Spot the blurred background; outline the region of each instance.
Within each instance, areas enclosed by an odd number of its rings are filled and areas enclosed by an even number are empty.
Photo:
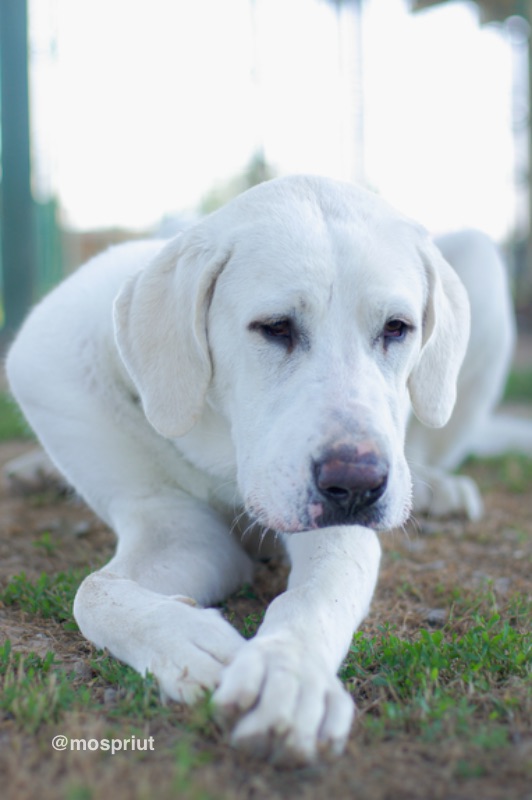
[[[479,0],[475,2],[420,0],[25,0],[0,0],[1,150],[1,251],[0,336],[7,342],[31,305],[61,278],[108,244],[139,236],[169,235],[259,180],[288,173],[311,172],[363,183],[435,233],[474,226],[488,233],[505,249],[521,327],[532,325],[531,170],[530,38],[531,0]]]

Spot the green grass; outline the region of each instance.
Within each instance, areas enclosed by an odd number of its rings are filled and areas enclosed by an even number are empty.
[[[373,741],[405,734],[429,743],[453,737],[485,750],[500,748],[509,743],[515,719],[532,712],[532,600],[519,596],[509,601],[503,614],[494,612],[495,601],[489,590],[481,597],[463,599],[457,589],[452,598],[453,609],[447,626],[437,631],[421,630],[409,638],[399,636],[393,628],[383,627],[376,636],[356,635],[341,674],[342,680],[352,689],[363,713],[364,731]],[[12,716],[24,731],[34,732],[45,723],[58,720],[64,711],[82,708],[96,710],[111,720],[146,720],[164,717],[172,712],[160,704],[156,682],[150,675],[145,679],[128,667],[101,653],[90,659],[91,679],[80,684],[79,679],[55,663],[52,653],[43,658],[13,654],[8,643],[0,650],[1,708]],[[72,602],[76,587],[84,575],[78,570],[50,577],[43,574],[33,583],[23,574],[12,579],[1,596],[3,603],[72,626]],[[196,733],[211,733],[215,729],[207,696],[190,716],[189,729]],[[104,707],[101,699],[103,688],[112,689],[116,692]],[[256,614],[242,623],[248,633],[257,624]]]
[[[155,679],[151,674],[144,677],[128,666],[109,656],[99,653],[90,663],[93,674],[93,681],[115,691],[111,702],[107,704],[106,714],[109,718],[114,719],[125,717],[138,720],[146,720],[168,716],[170,710],[161,704],[158,687]]]
[[[84,718],[91,713],[106,721],[105,738],[122,740],[134,734],[143,739],[153,734],[149,721],[156,721],[157,725],[164,721],[173,727],[175,733],[162,744],[158,734],[155,738],[155,748],[159,757],[167,750],[174,762],[170,780],[177,796],[194,800],[215,800],[196,783],[203,767],[213,756],[198,749],[195,740],[198,736],[212,736],[215,727],[212,717],[210,698],[206,697],[191,710],[186,721],[176,719],[176,705],[165,706],[160,701],[158,687],[153,676],[142,677],[132,669],[101,653],[90,660],[91,676],[83,678],[57,664],[53,654],[49,653],[43,658],[35,654],[23,655],[12,651],[8,640],[0,649],[0,716],[11,721],[21,733],[33,736],[42,732],[45,742],[60,730],[70,738],[93,738],[80,732],[78,723],[73,727],[67,715],[71,712],[81,712]],[[72,797],[93,797],[92,789],[86,785],[80,784],[72,788]],[[154,756],[150,753],[139,751],[127,755],[128,759],[142,760]],[[109,689],[114,693],[109,701]]]
[[[43,531],[32,543],[33,547],[49,556],[55,555],[58,551],[59,543],[54,540],[53,534],[49,531]]]
[[[528,370],[512,371],[508,378],[504,396],[504,400],[508,402],[532,402],[532,370]]]
[[[14,576],[0,593],[0,600],[7,606],[14,605],[30,614],[68,623],[69,627],[76,627],[72,614],[72,606],[76,590],[83,579],[90,572],[89,568],[57,573],[54,577],[43,572],[36,581],[29,580],[24,572]]]
[[[357,632],[340,677],[353,694],[359,709],[358,737],[362,747],[373,750],[390,742],[400,748],[406,741],[429,750],[436,763],[439,750],[464,754],[448,768],[459,783],[490,776],[493,757],[504,759],[529,732],[532,713],[532,599],[521,594],[509,599],[499,614],[496,595],[487,586],[469,595],[441,586],[451,610],[448,623],[441,629],[400,633],[391,626],[382,627],[375,636]],[[77,633],[84,670],[82,676],[66,664],[58,663],[51,652],[44,656],[13,653],[8,641],[0,650],[0,715],[12,736],[18,732],[20,742],[30,737],[46,743],[59,731],[70,737],[91,738],[93,720],[103,721],[105,737],[118,738],[155,736],[157,754],[128,754],[133,769],[138,760],[156,758],[167,765],[166,782],[175,796],[195,800],[212,800],[226,796],[222,788],[213,794],[204,789],[205,767],[221,758],[219,731],[213,719],[211,700],[207,694],[195,707],[184,711],[174,704],[162,705],[154,676],[143,677],[103,652],[88,654]],[[1,598],[26,611],[51,618],[64,625],[72,624],[71,605],[76,586],[83,576],[79,571],[31,581],[22,574],[8,584]],[[80,798],[101,796],[91,782],[70,784],[68,797]],[[241,620],[240,627],[250,634],[258,622],[256,612]],[[522,770],[532,778],[532,764]]]
[[[367,706],[369,710],[364,717],[365,731],[372,737],[378,739],[404,734],[426,741],[461,739],[484,749],[495,749],[509,743],[515,721],[522,714],[524,719],[532,712],[532,603],[526,598],[515,598],[504,620],[498,613],[487,617],[474,615],[467,630],[459,635],[454,629],[452,621],[440,631],[420,630],[416,636],[409,639],[399,637],[393,629],[382,628],[378,636],[369,637],[357,632],[341,677],[356,687],[355,695],[359,694],[362,707]]]
[[[156,680],[150,675],[144,678],[129,667],[101,653],[90,661],[92,676],[81,681],[74,671],[67,671],[55,662],[54,654],[50,652],[43,658],[33,653],[25,656],[12,652],[10,642],[6,641],[0,652],[0,710],[12,717],[23,731],[34,734],[44,725],[59,721],[65,712],[77,710],[90,710],[104,715],[110,723],[128,720],[130,725],[136,723],[141,727],[131,730],[140,732],[147,720],[171,717],[171,708],[161,704]],[[209,711],[207,698],[204,703],[197,704],[204,718]],[[205,727],[205,718],[200,722],[200,711],[198,710],[196,723],[192,722],[192,727]],[[110,698],[108,693],[104,702],[102,698],[104,688],[116,691]]]
[[[56,663],[54,654],[50,652],[43,658],[33,653],[24,656],[13,652],[8,639],[0,649],[0,709],[14,718],[22,730],[33,734],[43,725],[58,721],[65,711],[88,709],[102,713],[110,720],[125,719],[144,725],[146,720],[169,716],[170,710],[161,704],[155,679],[149,674],[145,679],[131,668],[101,653],[90,660],[91,677],[82,679],[73,671],[66,670]],[[115,691],[104,703],[102,699],[103,688]]]
[[[24,657],[20,654],[11,652],[11,643],[7,640],[0,650],[0,709],[6,714],[12,717],[23,731],[34,735],[42,725],[58,721],[64,711],[74,707],[86,707],[90,701],[90,693],[86,686],[75,687],[71,676],[61,669],[54,668],[54,654],[49,652],[43,659],[34,653]]]
[[[34,437],[24,419],[22,414],[15,402],[7,393],[0,392],[0,441],[5,441],[11,439],[18,439],[22,438],[26,439]]]
[[[376,637],[357,633],[341,675],[343,681],[354,688],[360,708],[369,707],[363,718],[366,734],[377,740],[405,734],[430,742],[454,737],[486,750],[504,747],[510,740],[514,718],[532,711],[532,641],[530,601],[522,601],[516,606],[522,611],[510,620],[503,620],[497,613],[489,618],[477,617],[465,634],[459,635],[451,629],[434,631],[422,630],[410,640],[399,637],[393,629],[383,628]],[[142,721],[171,715],[171,709],[160,704],[155,680],[150,675],[145,679],[128,667],[101,653],[90,661],[92,677],[81,684],[76,675],[61,668],[50,653],[44,658],[31,654],[25,657],[12,653],[7,642],[0,650],[0,709],[11,716],[22,730],[34,734],[42,725],[58,721],[67,710],[88,709],[102,713],[110,720]],[[213,725],[209,700],[207,696],[196,708],[189,721],[188,731],[199,734],[212,732]],[[117,695],[105,705],[95,697],[103,687],[115,689]],[[512,625],[516,619],[529,625],[524,633]],[[525,606],[528,610],[528,620],[522,619]]]
[[[44,659],[32,653],[24,659],[18,654],[13,654],[9,640],[0,651],[0,693],[4,698],[0,707],[15,717],[26,731],[35,731],[43,724],[56,719],[61,711],[89,707],[104,712],[108,719],[135,719],[140,721],[168,716],[170,710],[161,703],[156,679],[150,675],[143,677],[131,668],[100,652],[90,660],[91,686],[97,689],[105,688],[115,690],[105,708],[86,691],[85,684],[75,687],[79,681],[75,674],[64,670],[54,662],[54,654],[48,653]],[[90,570],[60,572],[53,576],[43,573],[33,582],[23,573],[14,576],[0,594],[0,602],[7,606],[14,606],[31,615],[55,620],[70,631],[78,631],[72,612],[74,596],[79,585]],[[190,718],[190,727],[195,730],[206,730],[213,727],[209,698],[206,694],[204,701],[199,703]]]
[[[487,492],[497,488],[505,489],[514,494],[529,494],[532,478],[532,459],[519,453],[509,453],[502,456],[481,459],[474,457],[470,458],[464,465],[464,469],[473,468],[474,476],[477,481],[482,492]]]

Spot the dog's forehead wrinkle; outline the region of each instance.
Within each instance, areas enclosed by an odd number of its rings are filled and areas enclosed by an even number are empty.
[[[327,299],[331,295],[332,277],[324,271],[317,270],[310,264],[300,259],[297,268],[293,264],[285,264],[278,261],[261,263],[260,257],[253,264],[242,258],[242,254],[237,258],[231,259],[218,281],[215,300],[236,323],[246,326],[254,322],[286,318],[293,319],[303,332],[310,333],[307,329],[309,321],[320,315],[327,307]]]
[[[250,226],[249,236],[243,239],[239,236],[232,249],[233,254],[223,273],[222,280],[226,292],[237,306],[239,297],[254,295],[258,314],[260,301],[272,315],[286,313],[285,309],[292,305],[303,314],[310,314],[314,311],[327,311],[346,310],[355,303],[362,303],[362,315],[358,314],[358,321],[368,318],[368,312],[383,307],[383,299],[389,304],[389,293],[397,294],[398,313],[403,313],[401,309],[401,297],[411,305],[424,290],[423,269],[415,246],[395,245],[392,225],[386,226],[386,243],[370,229],[333,222],[327,226],[327,236],[314,230],[309,233],[308,224],[302,230],[297,220],[283,218],[282,223],[258,220],[254,226]],[[255,291],[259,281],[261,286],[260,295]]]
[[[319,241],[322,246],[332,239],[338,239],[341,229],[352,242],[357,241],[369,245],[373,242],[376,250],[386,243],[391,247],[411,247],[427,234],[421,227],[399,213],[375,193],[360,187],[318,177],[305,175],[278,179],[261,184],[235,198],[225,206],[207,217],[199,226],[220,241],[253,242],[257,249],[272,252],[296,252]]]

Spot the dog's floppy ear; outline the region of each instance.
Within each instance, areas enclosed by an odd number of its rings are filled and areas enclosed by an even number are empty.
[[[428,282],[428,295],[424,315],[422,348],[417,362],[409,378],[409,391],[414,412],[422,423],[431,427],[442,427],[449,421],[455,403],[457,379],[468,344],[470,319],[469,302],[465,288],[452,268],[443,257],[437,248],[428,238],[420,250]]]
[[[212,371],[207,335],[207,313],[216,279],[230,256],[202,242],[197,228],[170,241],[147,267],[127,282],[115,300],[114,309],[115,338],[122,359],[139,393],[145,415],[153,427],[163,436],[170,438],[182,436],[192,428],[200,416]]]

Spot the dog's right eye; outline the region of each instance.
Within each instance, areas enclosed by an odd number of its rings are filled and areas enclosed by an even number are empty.
[[[291,319],[287,318],[274,319],[276,320],[258,321],[254,322],[249,325],[250,330],[258,331],[264,338],[286,346],[288,349],[292,349],[295,341],[295,336],[294,327]]]

